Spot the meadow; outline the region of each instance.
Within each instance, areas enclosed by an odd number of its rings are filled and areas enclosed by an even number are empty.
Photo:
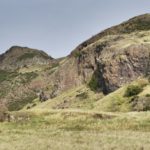
[[[88,111],[78,110],[73,109],[67,110],[48,110],[38,109],[36,110],[13,112],[11,114],[12,117],[11,122],[6,122],[0,123],[0,150],[64,150],[121,150],[150,150],[150,112],[140,112],[120,113],[116,113]]]

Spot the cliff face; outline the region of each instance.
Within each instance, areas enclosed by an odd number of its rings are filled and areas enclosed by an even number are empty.
[[[136,79],[137,77],[146,75],[147,73],[147,68],[150,60],[149,56],[150,52],[150,44],[143,44],[139,45],[132,45],[126,48],[125,48],[117,54],[112,53],[112,55],[106,60],[103,59],[103,57],[102,55],[98,61],[98,70],[101,75],[100,81],[98,82],[103,82],[102,88],[104,93],[108,93],[114,91],[118,88],[125,84],[130,82]]]
[[[72,51],[70,55],[62,59],[56,60],[46,54],[42,51],[38,51],[34,49],[24,48],[15,46],[10,49],[4,54],[0,56],[0,101],[4,100],[6,102],[11,106],[13,101],[13,111],[15,108],[16,102],[20,105],[22,105],[18,107],[21,108],[29,101],[31,101],[35,98],[37,98],[37,93],[42,90],[47,98],[53,98],[65,91],[83,84],[88,85],[93,90],[98,92],[100,91],[107,94],[117,89],[125,84],[130,82],[141,76],[149,75],[150,67],[150,14],[142,15],[141,16],[135,17],[117,26],[108,29],[98,34],[79,45],[76,49]]]
[[[88,40],[84,42],[80,45],[71,53],[70,57],[76,57],[76,65],[78,69],[78,75],[81,76],[82,80],[88,83],[92,79],[99,83],[93,86],[97,86],[97,89],[101,89],[104,93],[108,93],[113,91],[120,87],[126,83],[130,82],[140,76],[146,75],[149,67],[150,56],[150,15],[148,14],[132,18],[128,21],[121,24],[113,27],[102,32]]]
[[[130,82],[140,76],[142,76],[146,75],[148,70],[150,58],[149,56],[150,54],[150,44],[146,42],[147,43],[141,42],[130,44],[126,47],[117,47],[117,43],[115,43],[104,48],[101,52],[97,52],[93,53],[93,49],[95,52],[100,45],[97,45],[95,49],[91,48],[87,54],[87,52],[83,53],[82,51],[82,56],[80,56],[79,69],[80,74],[81,74],[86,82],[89,82],[90,78],[92,78],[93,74],[95,79],[98,83],[97,85],[104,93],[108,93],[113,91],[120,87],[126,83]],[[116,44],[116,48],[112,46]]]

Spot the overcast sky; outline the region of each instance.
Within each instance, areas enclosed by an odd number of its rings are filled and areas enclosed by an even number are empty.
[[[113,25],[120,23],[134,16],[146,13],[150,13],[150,0],[0,0],[0,54],[9,48],[14,45],[31,47],[46,51],[50,55],[56,58],[61,57],[67,55],[79,44],[85,40],[96,34],[102,30]]]

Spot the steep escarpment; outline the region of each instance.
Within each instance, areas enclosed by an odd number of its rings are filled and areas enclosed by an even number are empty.
[[[130,19],[130,20],[119,25],[106,30],[86,41],[80,45],[72,52],[70,57],[76,57],[79,75],[81,75],[86,83],[90,82],[91,87],[97,90],[102,90],[105,94],[113,91],[120,87],[126,83],[130,82],[140,76],[144,76],[147,71],[147,68],[149,63],[150,43],[150,14],[145,14],[147,15],[143,15]]]
[[[104,93],[108,93],[113,91],[115,90],[124,84],[129,82],[135,79],[139,76],[142,76],[146,74],[148,68],[147,68],[150,60],[149,56],[150,52],[150,43],[149,39],[148,42],[144,42],[144,39],[139,38],[134,35],[127,35],[127,37],[123,35],[121,39],[113,42],[108,42],[107,46],[101,50],[99,48],[104,43],[95,43],[95,45],[90,46],[84,49],[79,53],[81,53],[78,59],[80,60],[79,63],[79,68],[86,81],[88,82],[91,75],[92,75],[91,79],[94,85],[92,86],[98,86],[98,90],[100,87]],[[142,34],[148,35],[150,32],[142,32]],[[128,43],[125,43],[127,39]],[[95,81],[94,80],[99,83],[94,83]],[[131,39],[128,37],[131,36]],[[136,42],[133,40],[137,40]]]
[[[104,58],[102,54],[98,61],[98,69],[102,77],[104,84],[102,87],[104,92],[107,93],[114,91],[118,88],[125,84],[130,82],[136,79],[137,77],[146,75],[148,64],[148,63],[150,60],[149,56],[150,52],[150,44],[142,44],[140,45],[136,44],[138,45],[134,45],[128,46],[128,47],[121,50],[118,54],[110,53],[110,55],[107,59],[107,60],[102,58]]]

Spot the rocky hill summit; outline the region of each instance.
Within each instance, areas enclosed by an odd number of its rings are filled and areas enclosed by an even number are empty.
[[[64,58],[60,59],[54,59],[42,51],[38,51],[33,49],[25,48],[16,46],[11,48],[4,54],[0,56],[0,67],[1,71],[0,78],[0,101],[4,100],[11,110],[20,109],[25,106],[28,102],[32,102],[34,99],[38,98],[39,91],[42,91],[42,95],[48,99],[52,99],[71,89],[73,89],[82,86],[82,85],[87,86],[96,93],[103,93],[104,95],[108,94],[129,83],[135,80],[139,77],[148,76],[150,73],[150,14],[145,14],[143,15],[137,16],[119,25],[110,28],[103,31],[82,43],[73,50],[70,55]]]
[[[41,65],[49,64],[53,59],[53,58],[49,56],[43,51],[38,50],[25,47],[15,46],[12,47],[8,50],[4,54],[0,55],[0,69],[5,69],[9,70],[16,69],[26,66]]]

